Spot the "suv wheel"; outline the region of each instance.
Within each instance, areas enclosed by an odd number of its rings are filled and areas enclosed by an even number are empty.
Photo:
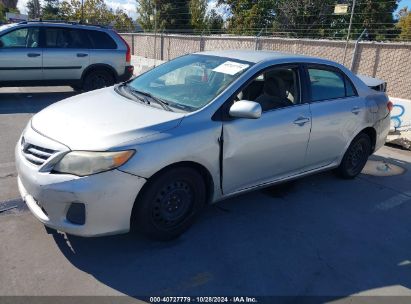
[[[100,70],[96,70],[88,73],[84,79],[83,88],[86,91],[90,91],[107,87],[114,85],[115,81],[114,77],[108,71]]]
[[[337,168],[337,172],[341,177],[346,179],[350,179],[354,178],[361,173],[366,163],[371,152],[371,141],[369,136],[365,133],[361,133],[353,140],[346,152],[339,167]]]
[[[151,180],[140,197],[136,201],[132,218],[132,227],[137,228],[147,236],[154,239],[161,240],[168,240],[175,239],[188,229],[193,223],[196,217],[203,208],[206,200],[206,188],[202,176],[197,172],[190,168],[175,168],[160,175]]]

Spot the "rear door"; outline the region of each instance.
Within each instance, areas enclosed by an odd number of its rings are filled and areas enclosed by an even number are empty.
[[[45,42],[43,68],[43,80],[80,80],[84,69],[89,65],[90,59],[90,52],[89,48],[90,44],[87,36],[84,30],[72,28],[58,27],[44,27],[44,40]]]
[[[38,27],[23,27],[11,31],[0,36],[0,81],[29,81],[40,80],[42,76],[42,72],[43,50],[40,46],[40,31]]]
[[[358,96],[354,86],[345,74],[337,68],[325,65],[308,65],[306,68],[311,96],[310,108],[312,117],[312,127],[309,144],[307,149],[306,166],[308,170],[328,165],[338,159],[345,151],[352,138],[361,130],[365,120],[366,110],[366,104],[364,98]]]

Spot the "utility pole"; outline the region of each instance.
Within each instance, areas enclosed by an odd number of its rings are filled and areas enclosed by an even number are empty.
[[[344,55],[342,64],[344,65],[345,64],[346,54],[348,46],[351,30],[353,18],[356,2],[356,0],[353,0],[353,2],[352,6],[350,19],[348,31],[347,36],[344,52]]]

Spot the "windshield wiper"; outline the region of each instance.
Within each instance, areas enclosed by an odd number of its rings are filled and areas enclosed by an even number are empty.
[[[126,84],[128,83],[123,83],[115,87],[115,90],[122,95],[124,95],[119,92],[119,88],[121,88],[126,89],[123,91],[126,91],[128,95],[129,95],[138,100],[146,104],[150,104],[150,101],[146,100],[148,99],[144,97],[141,97],[141,94],[137,94],[131,87]]]
[[[135,94],[132,94],[138,98],[143,99],[135,95],[136,94],[142,95],[145,97],[147,97],[154,101],[158,104],[164,109],[168,111],[173,111],[170,107],[168,102],[160,98],[154,96],[148,92],[143,91],[135,89],[126,83],[124,83],[124,86],[131,92]],[[150,104],[150,101],[145,98],[144,97],[144,102],[148,104]]]
[[[166,110],[171,111],[173,111],[170,107],[168,102],[158,97],[156,97],[149,93],[144,91],[134,90],[136,89],[131,88],[131,90],[132,90],[138,94],[140,94],[150,98],[151,99],[161,106]]]

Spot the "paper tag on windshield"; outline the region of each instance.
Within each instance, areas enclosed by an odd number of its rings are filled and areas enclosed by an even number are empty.
[[[243,70],[249,67],[249,65],[247,64],[243,64],[231,61],[226,61],[226,62],[217,67],[212,70],[215,72],[223,73],[225,74],[234,75]]]

